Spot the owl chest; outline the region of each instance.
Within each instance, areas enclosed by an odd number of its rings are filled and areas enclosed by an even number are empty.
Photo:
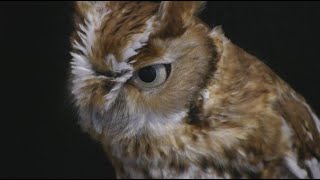
[[[185,155],[189,153],[184,153],[171,151],[164,155],[160,153],[148,154],[146,151],[136,152],[131,151],[132,154],[128,155],[128,150],[125,154],[123,150],[119,150],[113,151],[111,158],[112,162],[117,174],[117,178],[125,179],[130,178],[137,178],[141,179],[150,178],[154,178],[161,179],[166,178],[191,179],[216,179],[245,178],[281,177],[294,177],[283,164],[285,163],[278,163],[270,162],[269,165],[261,162],[258,164],[251,164],[244,159],[237,161],[236,159],[226,162],[226,167],[219,167],[213,164],[211,166],[209,162],[214,162],[218,160],[211,157],[205,158],[191,155],[198,160],[203,159],[203,162],[193,161]]]
[[[138,179],[147,178],[176,178],[180,179],[189,178],[225,178],[232,177],[226,173],[222,174],[217,171],[212,167],[207,167],[205,168],[199,164],[193,162],[189,160],[184,156],[177,152],[171,151],[165,154],[161,153],[153,153],[151,154],[145,151],[137,152],[130,151],[133,153],[129,155],[127,150],[125,154],[123,150],[119,150],[114,151],[111,157],[115,170],[116,170],[117,178],[140,178]]]
[[[230,175],[226,174],[222,176],[215,172],[215,170],[210,168],[203,169],[195,164],[189,163],[187,168],[183,169],[178,169],[167,163],[168,164],[161,165],[161,163],[157,164],[153,162],[149,163],[137,163],[137,159],[134,163],[134,160],[129,161],[123,159],[121,165],[116,167],[117,178],[125,179],[130,178],[134,178],[144,179],[148,178],[157,179],[194,179],[202,178],[208,179],[217,178],[221,179],[222,178],[230,178]]]

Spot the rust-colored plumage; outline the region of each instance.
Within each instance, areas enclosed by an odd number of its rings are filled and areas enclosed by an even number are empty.
[[[320,121],[305,100],[261,61],[237,46],[225,37],[220,27],[216,27],[212,30],[195,16],[204,6],[203,2],[184,1],[174,2],[165,1],[160,3],[144,2],[76,2],[75,31],[72,37],[72,93],[75,99],[75,106],[79,109],[80,123],[82,128],[103,145],[104,150],[116,169],[118,178],[297,178],[320,178]]]

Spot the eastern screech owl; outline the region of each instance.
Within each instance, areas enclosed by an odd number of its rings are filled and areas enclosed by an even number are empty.
[[[320,122],[311,108],[302,97],[258,59],[237,46],[225,37],[221,28],[217,26],[212,30],[197,17],[197,13],[202,9],[204,3],[194,1],[182,2],[112,2],[75,2],[75,30],[71,38],[73,50],[72,55],[71,91],[80,117],[80,124],[83,130],[88,133],[101,144],[114,167],[118,178],[288,178],[320,178]]]

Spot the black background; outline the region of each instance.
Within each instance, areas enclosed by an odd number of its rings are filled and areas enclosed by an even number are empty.
[[[69,102],[66,84],[69,61],[69,36],[72,29],[72,2],[0,2],[0,52],[1,92],[0,157],[0,177],[19,178],[27,177],[44,178],[114,178],[114,173],[99,144],[91,140],[87,134],[82,133],[77,123],[77,118]],[[320,60],[319,56],[320,46],[320,3],[316,2],[209,2],[201,17],[210,25],[222,25],[227,36],[235,43],[249,52],[259,57],[295,89],[304,96],[319,115],[320,109],[320,89],[319,82]]]

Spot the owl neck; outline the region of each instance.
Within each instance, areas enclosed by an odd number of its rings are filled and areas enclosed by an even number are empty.
[[[210,135],[209,129],[205,129],[206,124],[205,120],[196,124],[183,122],[171,124],[165,128],[162,127],[162,133],[156,132],[155,134],[154,129],[145,130],[132,136],[110,137],[105,136],[101,141],[108,156],[112,162],[118,174],[125,174],[126,178],[138,177],[143,178],[149,177],[156,178],[162,178],[164,172],[176,173],[183,177],[190,169],[200,172],[202,167],[218,167],[224,169],[223,166],[227,166],[227,162],[225,162],[225,153],[222,141],[220,140],[218,136],[215,138]],[[188,119],[189,115],[184,118]]]

